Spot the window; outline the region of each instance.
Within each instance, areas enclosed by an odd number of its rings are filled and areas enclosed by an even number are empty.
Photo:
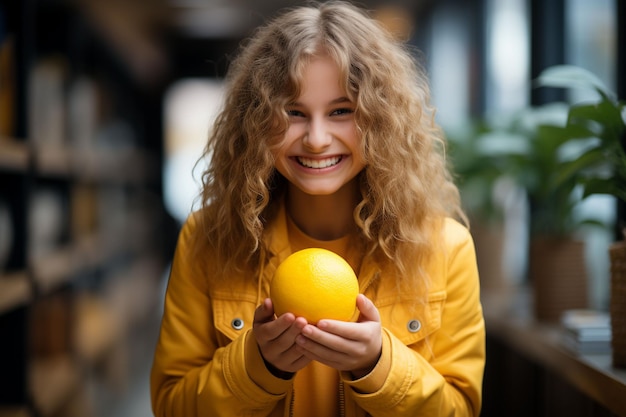
[[[192,210],[197,207],[197,198],[201,189],[201,176],[206,166],[203,160],[196,165],[203,152],[211,125],[221,105],[223,92],[221,81],[213,80],[183,79],[172,85],[166,95],[164,102],[164,122],[165,150],[163,174],[164,199],[166,208],[175,219],[181,223],[185,220]]]

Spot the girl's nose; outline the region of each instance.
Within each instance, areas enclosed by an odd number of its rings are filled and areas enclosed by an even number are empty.
[[[303,143],[306,148],[312,151],[319,151],[324,149],[330,145],[332,141],[332,135],[325,121],[317,119],[313,119],[308,123],[307,130],[303,138]]]

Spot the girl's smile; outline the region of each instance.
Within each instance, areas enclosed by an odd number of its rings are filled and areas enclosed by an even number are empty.
[[[343,159],[343,155],[341,156],[337,156],[320,159],[316,159],[303,157],[297,157],[295,158],[299,164],[305,168],[309,168],[314,169],[321,170],[333,167],[340,163]]]

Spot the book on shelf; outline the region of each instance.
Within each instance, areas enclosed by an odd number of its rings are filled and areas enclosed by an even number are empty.
[[[611,346],[611,335],[610,317],[607,312],[587,309],[567,310],[562,316],[561,323],[564,329],[563,342],[564,346],[569,349],[579,353],[596,354],[605,354],[610,352]]]

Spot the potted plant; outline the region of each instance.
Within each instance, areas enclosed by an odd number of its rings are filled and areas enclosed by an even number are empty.
[[[576,144],[580,152],[574,157],[562,163],[558,172],[557,185],[574,182],[582,187],[583,191],[582,199],[594,194],[609,194],[626,203],[626,152],[624,148],[626,141],[626,103],[618,100],[615,94],[608,90],[599,79],[589,72],[581,68],[569,66],[557,66],[549,68],[538,77],[537,84],[541,86],[565,88],[584,88],[594,90],[598,96],[594,102],[570,105],[566,125],[554,133],[565,142]],[[612,332],[613,362],[615,366],[626,367],[626,241],[623,236],[609,247],[611,266],[611,287],[610,308]]]
[[[506,207],[493,192],[504,182],[510,196],[523,191],[525,198],[517,198],[516,205],[530,205],[530,242],[528,250],[528,275],[533,287],[535,317],[540,320],[558,320],[563,310],[585,307],[587,302],[586,273],[583,257],[583,243],[572,238],[574,232],[581,223],[574,217],[574,209],[579,199],[575,194],[576,183],[573,179],[557,182],[557,174],[560,161],[556,152],[567,138],[553,133],[566,124],[568,107],[563,102],[549,105],[525,108],[509,117],[500,117],[490,120],[484,120],[462,138],[451,136],[451,154],[466,209],[472,218],[472,233],[476,242],[477,254],[482,285],[485,271],[503,273],[495,265],[485,268],[487,261],[500,261],[501,254],[494,247],[501,251],[504,245],[502,234],[502,220],[510,216],[511,207]],[[481,260],[481,252],[485,252],[485,260]],[[527,255],[523,251],[519,254],[523,258]],[[516,242],[525,242],[526,236]],[[490,278],[486,284],[493,286]],[[475,228],[477,218],[479,229]]]
[[[584,243],[575,237],[583,225],[592,224],[599,225],[598,221],[581,218],[577,212],[578,206],[587,195],[603,192],[625,199],[623,149],[615,150],[615,144],[620,141],[623,108],[595,76],[577,67],[561,66],[548,68],[536,80],[536,86],[568,88],[591,88],[599,94],[598,102],[572,105],[558,103],[526,108],[507,118],[501,117],[491,121],[483,121],[463,137],[450,135],[452,161],[460,178],[459,184],[467,210],[474,220],[477,212],[481,223],[486,219],[496,219],[495,225],[502,219],[501,208],[494,204],[492,191],[503,176],[514,180],[519,187],[525,191],[529,208],[529,227],[528,276],[532,285],[535,317],[540,320],[557,321],[565,310],[587,307],[589,298],[584,250]],[[614,174],[618,169],[622,169],[621,174]]]
[[[576,238],[576,232],[588,221],[577,216],[576,209],[581,200],[576,179],[561,177],[562,161],[560,151],[569,138],[561,132],[567,123],[568,107],[565,103],[552,103],[546,105],[526,108],[516,115],[506,128],[509,132],[525,139],[527,147],[511,154],[509,159],[511,175],[526,192],[528,203],[529,220],[528,277],[531,284],[534,315],[539,321],[558,321],[566,310],[588,307],[589,299],[587,271],[584,255],[585,251],[584,242]]]

